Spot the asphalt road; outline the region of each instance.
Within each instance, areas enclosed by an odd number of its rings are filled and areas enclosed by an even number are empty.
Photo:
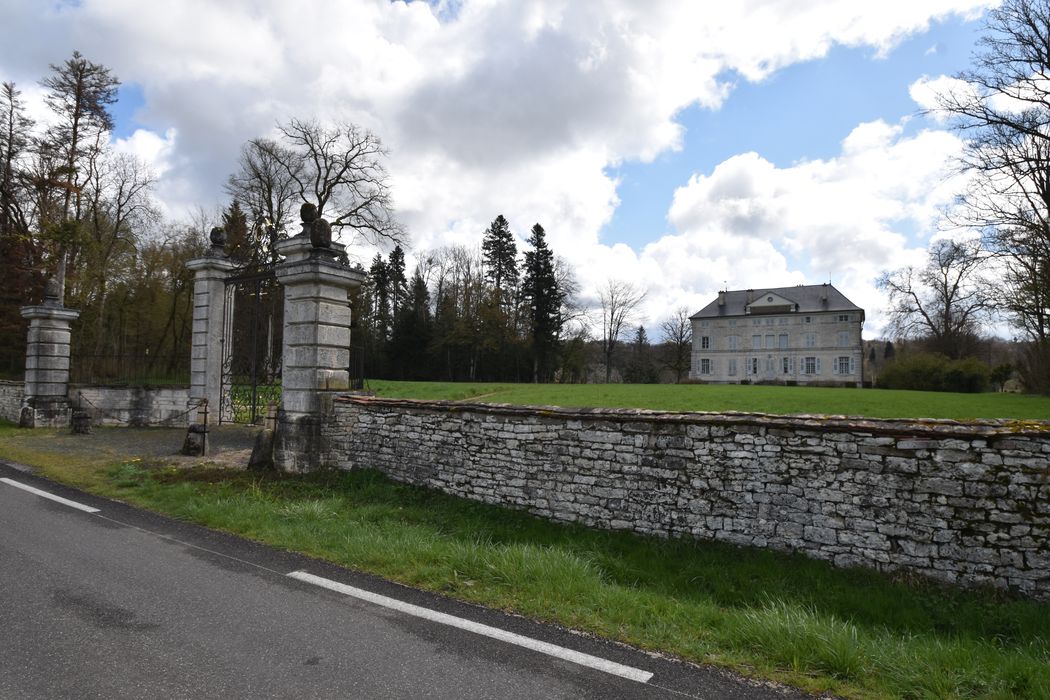
[[[78,492],[0,464],[0,476],[100,509],[98,513],[86,513],[1,482],[0,491],[0,698],[677,698],[805,698],[794,691],[750,683],[723,672],[668,660],[549,626],[443,598]],[[652,677],[645,683],[369,602],[287,576],[296,570],[430,610],[613,662]]]

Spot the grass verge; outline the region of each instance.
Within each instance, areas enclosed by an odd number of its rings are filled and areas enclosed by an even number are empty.
[[[409,382],[372,379],[368,385],[377,395],[398,398],[461,400],[476,399],[493,403],[548,405],[571,407],[615,407],[678,411],[738,411],[777,414],[816,414],[864,416],[876,418],[945,418],[961,420],[977,418],[1005,418],[1050,420],[1050,397],[1002,393],[973,394],[873,389],[739,385],[669,385],[590,384],[586,385]]]
[[[126,459],[117,464],[60,458],[22,444],[18,458],[9,451],[16,428],[0,427],[0,455],[40,466],[46,475],[177,517],[427,589],[696,661],[722,665],[750,675],[779,680],[808,690],[861,698],[1050,698],[1050,605],[1018,600],[998,593],[949,590],[920,581],[899,581],[867,570],[841,570],[802,557],[708,543],[662,540],[556,524],[524,514],[392,482],[376,472],[326,473],[295,477],[203,468],[177,469],[147,460]]]

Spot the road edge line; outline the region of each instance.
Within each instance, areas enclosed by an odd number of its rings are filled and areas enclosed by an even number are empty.
[[[588,654],[545,642],[487,625],[433,610],[314,575],[302,570],[287,573],[288,577],[410,615],[461,629],[528,649],[640,683],[646,683],[653,677],[653,673]]]

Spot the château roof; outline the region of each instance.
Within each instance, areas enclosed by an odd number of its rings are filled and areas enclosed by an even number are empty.
[[[743,316],[753,315],[745,311],[749,304],[767,299],[772,295],[777,302],[781,298],[792,304],[792,308],[786,308],[782,305],[772,306],[766,311],[755,311],[755,315],[762,313],[813,313],[839,311],[860,311],[862,321],[864,310],[854,304],[830,283],[818,285],[801,285],[790,287],[725,291],[690,318],[695,319]]]

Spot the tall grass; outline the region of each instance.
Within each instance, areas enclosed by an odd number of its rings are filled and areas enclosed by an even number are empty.
[[[803,557],[702,542],[661,540],[552,523],[524,514],[391,482],[378,473],[321,474],[304,477],[256,476],[239,472],[154,470],[126,464],[109,472],[101,488],[111,494],[184,518],[421,587],[697,661],[721,664],[752,675],[782,680],[812,691],[828,691],[853,697],[1050,698],[1050,605],[1014,599],[1000,593],[950,590],[926,582],[901,582],[868,570],[839,570]]]

